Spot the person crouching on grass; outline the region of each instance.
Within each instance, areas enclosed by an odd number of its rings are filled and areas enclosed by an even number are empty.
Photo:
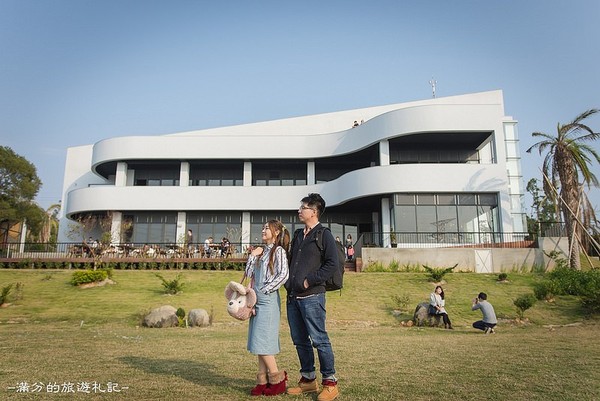
[[[475,297],[472,302],[472,310],[474,311],[478,309],[482,311],[483,319],[473,323],[473,327],[480,330],[484,331],[485,334],[494,334],[495,332],[494,328],[497,324],[497,320],[494,308],[487,300],[487,295],[481,291],[476,299]]]
[[[280,352],[279,332],[281,309],[281,303],[278,289],[288,280],[289,270],[287,256],[290,240],[290,234],[279,220],[270,220],[262,228],[262,241],[266,246],[254,248],[251,253],[247,262],[245,271],[247,276],[251,279],[252,287],[257,295],[257,302],[255,306],[256,314],[250,318],[247,347],[248,351],[258,356],[258,369],[256,385],[251,391],[252,396],[266,395],[270,396],[284,393],[286,389],[287,373],[279,370],[274,356]]]

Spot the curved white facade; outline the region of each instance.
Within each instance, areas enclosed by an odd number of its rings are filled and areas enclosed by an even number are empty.
[[[373,232],[387,232],[402,229],[405,220],[410,226],[411,218],[398,217],[397,194],[451,194],[459,205],[462,194],[491,194],[496,196],[494,231],[524,231],[520,200],[522,190],[516,121],[504,115],[502,91],[487,92],[228,127],[160,136],[119,137],[103,140],[92,145],[68,148],[63,193],[63,219],[87,213],[113,212],[113,225],[119,226],[124,215],[136,216],[142,213],[177,213],[176,234],[179,238],[189,224],[189,215],[194,213],[206,216],[211,213],[239,214],[243,241],[250,242],[252,213],[265,214],[296,210],[301,198],[312,192],[319,192],[340,221],[330,221],[343,236],[347,227],[357,236],[366,228]],[[363,199],[369,199],[370,210],[360,210],[370,216],[370,222],[352,223],[353,207],[359,208]],[[441,210],[447,196],[436,196],[436,210]],[[61,240],[67,240],[66,224],[61,224]],[[422,219],[419,203],[416,199],[417,219]],[[353,121],[362,121],[361,125],[353,127]],[[113,226],[113,234],[120,231]],[[456,220],[461,220],[459,209]]]

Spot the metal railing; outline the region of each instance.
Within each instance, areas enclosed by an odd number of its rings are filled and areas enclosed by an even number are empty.
[[[183,258],[199,259],[204,258],[245,258],[248,250],[239,243],[231,243],[228,248],[223,249],[220,244],[212,244],[208,250],[201,244],[188,245],[170,243],[148,244],[137,244],[133,243],[123,244],[112,244],[108,245],[66,242],[59,243],[10,243],[0,244],[0,258],[17,259],[42,259],[89,258],[144,258],[148,259]]]
[[[492,232],[470,233],[452,232],[418,233],[412,232],[408,233],[404,232],[368,232],[362,234],[360,239],[362,247],[387,247],[410,248],[433,248],[448,247],[517,248],[524,248],[537,247],[537,242],[526,232]]]

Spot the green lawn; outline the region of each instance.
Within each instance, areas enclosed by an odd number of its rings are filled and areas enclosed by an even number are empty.
[[[19,282],[23,284],[23,298],[0,310],[1,357],[0,362],[0,400],[247,400],[255,377],[256,359],[245,350],[247,324],[230,319],[225,310],[224,287],[229,280],[239,280],[242,272],[200,271],[183,271],[184,293],[174,296],[163,295],[160,281],[151,271],[114,271],[116,284],[87,289],[74,288],[68,284],[72,272],[35,270],[0,270],[0,287]],[[452,331],[432,328],[403,327],[399,321],[409,319],[416,304],[427,299],[433,288],[423,273],[347,273],[341,297],[336,291],[328,294],[328,325],[335,353],[342,400],[468,400],[477,398],[503,400],[594,400],[600,392],[600,349],[598,345],[599,320],[582,316],[576,298],[562,296],[553,303],[539,302],[525,314],[530,324],[515,323],[516,312],[511,300],[530,291],[537,275],[510,273],[508,283],[497,283],[497,275],[453,273],[446,276],[447,309],[456,329]],[[151,309],[166,304],[186,309],[203,308],[214,314],[214,324],[208,328],[150,329],[139,327],[142,315]],[[481,314],[470,311],[470,300],[480,291],[487,292],[501,320],[497,334],[487,336],[469,326]],[[287,370],[293,383],[298,377],[298,362],[290,340],[284,308],[281,335],[282,352],[278,357],[279,365]],[[99,382],[106,391],[109,382],[127,388],[120,392],[89,394],[77,392],[77,384]],[[395,317],[393,295],[410,297],[409,311]],[[14,389],[20,383],[45,385],[38,393],[19,393]],[[75,387],[75,393],[51,393],[45,386],[55,384]],[[164,278],[173,278],[178,272],[162,271]],[[273,399],[289,399],[293,396],[278,396]],[[309,400],[314,398],[302,396],[294,399]]]

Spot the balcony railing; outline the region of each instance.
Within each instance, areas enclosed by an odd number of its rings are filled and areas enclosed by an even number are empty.
[[[220,244],[212,244],[208,250],[201,244],[195,244],[191,246],[170,243],[154,244],[114,244],[108,245],[80,243],[9,243],[0,245],[0,258],[11,259],[63,259],[84,258],[88,259],[101,258],[105,259],[122,258],[166,259],[170,258],[201,259],[214,258],[225,259],[229,258],[238,259],[247,257],[246,248],[240,243],[231,243],[228,248],[223,249]]]
[[[531,237],[528,232],[492,232],[472,233],[450,232],[424,233],[386,232],[374,232],[370,233],[363,233],[360,238],[362,247],[383,247],[414,248],[466,247],[475,248],[526,248],[537,247],[537,243]]]

